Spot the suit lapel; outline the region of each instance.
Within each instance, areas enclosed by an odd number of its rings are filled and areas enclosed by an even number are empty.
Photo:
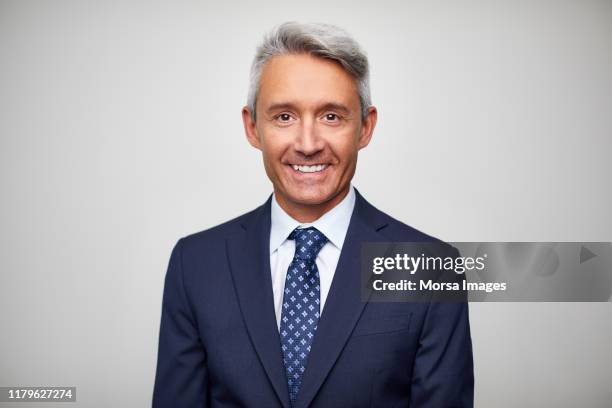
[[[290,407],[288,391],[280,345],[280,338],[278,332],[274,308],[269,255],[270,210],[271,198],[255,212],[244,224],[245,232],[227,239],[228,258],[232,275],[242,314],[251,340],[268,377],[283,407]]]
[[[377,231],[383,228],[387,224],[380,216],[380,212],[373,207],[356,191],[356,202],[338,264],[333,278],[331,287],[321,316],[308,360],[307,366],[296,404],[298,408],[307,407],[312,401],[340,354],[362,312],[366,302],[361,301],[361,274],[360,270],[361,242],[368,242],[385,241]]]

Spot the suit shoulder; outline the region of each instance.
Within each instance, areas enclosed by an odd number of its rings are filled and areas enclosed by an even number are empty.
[[[213,227],[190,234],[183,237],[179,240],[184,247],[187,248],[207,246],[217,243],[224,243],[225,238],[240,232],[244,230],[243,225],[261,208],[259,207],[255,209],[220,224]]]
[[[438,244],[441,244],[445,251],[451,252],[456,249],[453,246],[439,238],[423,232],[403,222],[396,219],[381,211],[380,213],[382,217],[387,223],[386,227],[381,230],[380,233],[391,241],[400,242],[430,242]]]

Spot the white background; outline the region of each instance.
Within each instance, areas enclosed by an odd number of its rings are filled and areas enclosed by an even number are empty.
[[[256,45],[268,29],[286,20],[334,23],[350,31],[368,52],[371,64],[373,102],[379,109],[379,122],[371,145],[361,153],[354,184],[372,204],[414,227],[448,241],[612,241],[611,193],[612,111],[612,1],[378,1],[238,2],[154,1],[0,1],[0,386],[29,385],[78,386],[78,407],[150,406],[155,368],[163,280],[170,252],[177,238],[213,226],[262,204],[271,191],[258,152],[246,143],[239,112],[246,99],[249,67]],[[611,378],[612,309],[610,303],[572,304],[470,304],[476,371],[476,407],[609,407],[612,401]]]

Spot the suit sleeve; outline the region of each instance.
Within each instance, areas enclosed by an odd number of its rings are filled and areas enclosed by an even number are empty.
[[[468,309],[467,295],[464,291],[461,301],[442,301],[432,300],[429,305],[423,325],[414,366],[411,394],[411,407],[418,408],[455,408],[473,407],[474,387],[473,358]],[[460,255],[454,247],[451,256],[456,257]],[[459,281],[465,280],[464,276],[460,274]]]
[[[207,377],[206,354],[198,333],[196,322],[188,301],[185,290],[182,260],[182,240],[179,240],[172,252],[166,274],[163,294],[157,365],[152,404],[153,408],[178,407],[207,407]]]

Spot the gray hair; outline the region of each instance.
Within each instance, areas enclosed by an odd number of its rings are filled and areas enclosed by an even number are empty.
[[[338,62],[343,68],[347,72],[355,79],[361,106],[362,120],[366,117],[371,101],[369,82],[369,67],[367,57],[357,42],[344,30],[336,26],[325,24],[302,24],[295,22],[286,22],[275,28],[264,37],[263,43],[258,47],[251,67],[250,82],[247,104],[254,121],[256,116],[255,109],[259,88],[260,77],[264,66],[268,60],[277,55],[296,54],[304,53]]]

